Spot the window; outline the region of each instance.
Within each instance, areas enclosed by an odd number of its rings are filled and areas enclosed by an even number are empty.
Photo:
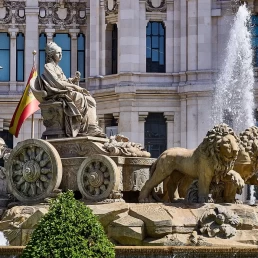
[[[145,148],[151,153],[151,157],[156,158],[163,152],[167,149],[167,127],[165,119],[163,115],[163,113],[149,113],[145,123]]]
[[[165,30],[164,26],[162,22],[149,22],[146,29],[146,71],[148,72],[152,72],[165,73]]]
[[[62,58],[59,64],[59,65],[62,69],[64,73],[67,78],[71,77],[71,42],[70,35],[68,34],[60,34],[58,33],[54,35],[53,40],[56,44],[62,48]]]
[[[85,78],[85,38],[84,34],[80,33],[78,36],[77,41],[77,69],[81,74],[81,78]],[[81,81],[85,81],[85,79],[81,79]]]
[[[44,66],[46,59],[45,46],[46,48],[47,39],[46,35],[43,33],[41,33],[39,37],[39,72],[40,76],[42,74],[44,70]]]
[[[16,80],[19,81],[24,81],[24,37],[23,33],[18,33],[16,39]]]
[[[115,24],[113,25],[112,34],[112,74],[117,74],[117,56],[118,50],[117,52],[118,46],[118,34],[117,25]]]
[[[10,81],[10,38],[8,33],[0,33],[0,66],[4,67],[2,68],[4,69],[0,70],[0,81]]]
[[[251,16],[251,25],[252,41],[252,47],[254,52],[253,63],[255,67],[258,67],[258,15],[255,15]]]

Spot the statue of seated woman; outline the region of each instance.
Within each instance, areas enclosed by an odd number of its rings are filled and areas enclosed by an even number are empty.
[[[78,85],[80,78],[80,73],[76,71],[76,76],[73,78],[66,78],[61,68],[58,64],[62,57],[62,50],[55,42],[49,42],[46,47],[46,63],[44,67],[44,71],[40,78],[37,78],[35,82],[36,87],[31,87],[34,94],[37,98],[38,92],[44,92],[42,99],[40,102],[45,101],[54,101],[61,102],[63,106],[64,118],[64,125],[65,135],[70,137],[83,136],[87,136],[106,137],[102,130],[98,125],[96,113],[96,104],[95,100],[86,89],[82,88]],[[37,87],[41,89],[37,92]]]

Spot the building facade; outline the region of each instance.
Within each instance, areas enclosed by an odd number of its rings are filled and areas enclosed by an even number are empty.
[[[31,119],[26,120],[17,139],[8,134],[10,121],[23,91],[33,63],[32,50],[38,51],[36,61],[39,73],[42,72],[45,59],[45,44],[53,40],[63,48],[63,58],[60,64],[67,77],[72,77],[78,69],[81,73],[81,86],[87,88],[96,99],[99,124],[109,135],[118,132],[128,137],[132,141],[141,143],[156,157],[166,148],[179,146],[189,148],[196,148],[211,127],[211,107],[213,86],[224,55],[231,23],[237,10],[235,1],[226,0],[77,0],[6,1],[0,0],[0,64],[3,68],[0,72],[0,135],[6,139],[11,148],[19,142],[31,137]],[[36,138],[40,138],[44,129],[40,111],[35,114],[34,130]],[[254,16],[258,11],[258,1],[246,1]]]

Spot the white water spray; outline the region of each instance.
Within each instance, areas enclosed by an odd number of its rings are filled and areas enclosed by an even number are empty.
[[[254,84],[254,75],[252,61],[251,33],[247,26],[250,24],[250,13],[245,4],[240,6],[235,18],[231,29],[227,46],[225,59],[214,90],[213,111],[212,117],[214,125],[223,122],[227,123],[232,122],[233,129],[238,133],[255,124],[253,113],[254,107],[254,96],[253,92]],[[255,204],[255,193],[254,186],[250,186],[250,204]]]
[[[253,115],[254,105],[254,97],[253,93],[254,81],[254,75],[252,63],[251,32],[248,30],[248,26],[250,19],[250,13],[246,7],[246,5],[241,5],[236,15],[231,29],[226,51],[226,56],[214,90],[213,115],[213,123],[217,124],[225,121],[225,113],[232,118],[234,130],[238,133],[255,124]]]

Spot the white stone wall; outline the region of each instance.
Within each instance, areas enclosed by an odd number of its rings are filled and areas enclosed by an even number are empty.
[[[201,141],[212,125],[210,121],[212,89],[216,73],[223,58],[229,31],[233,16],[229,1],[201,0],[167,0],[165,9],[161,11],[157,9],[151,12],[146,10],[147,4],[145,0],[120,0],[112,12],[112,1],[97,0],[77,1],[65,1],[77,6],[85,2],[85,9],[79,9],[86,12],[87,20],[85,24],[78,24],[74,21],[70,24],[57,25],[52,23],[40,24],[38,15],[43,3],[57,4],[57,2],[48,0],[40,2],[32,0],[27,0],[25,10],[26,24],[18,24],[12,21],[7,24],[0,24],[0,31],[8,31],[11,36],[11,77],[10,82],[0,82],[0,118],[8,123],[24,88],[32,65],[32,50],[38,50],[38,37],[40,32],[45,32],[49,42],[53,39],[54,33],[69,33],[71,37],[71,49],[72,53],[71,68],[72,75],[77,70],[77,35],[81,32],[85,34],[86,70],[86,83],[81,85],[89,88],[97,101],[99,118],[114,117],[118,120],[118,132],[124,134],[134,141],[144,143],[144,122],[149,112],[162,112],[167,120],[168,136],[167,147],[180,146],[194,149]],[[166,73],[146,73],[146,26],[149,21],[162,21],[166,29]],[[16,82],[16,35],[21,30],[25,36],[25,83]],[[110,26],[117,23],[118,31],[118,74],[111,75],[111,43]],[[14,143],[30,137],[31,124],[29,120],[24,123],[18,139],[15,139]],[[44,129],[39,111],[35,117],[35,137],[40,137]],[[65,14],[65,2],[60,1],[60,13]],[[108,120],[101,121],[103,128],[108,125]],[[107,16],[107,5],[110,10]]]

